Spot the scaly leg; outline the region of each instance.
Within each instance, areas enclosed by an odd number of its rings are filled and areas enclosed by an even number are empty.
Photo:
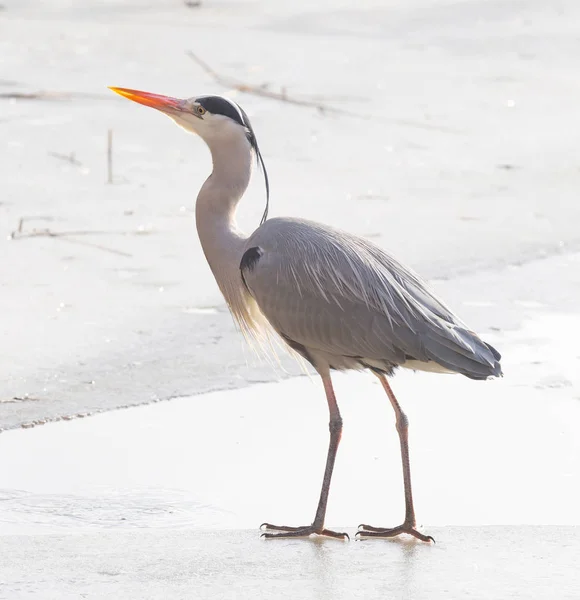
[[[281,532],[275,533],[266,532],[261,535],[266,538],[277,538],[304,537],[315,534],[336,538],[349,539],[347,533],[335,532],[324,528],[324,524],[331,479],[338,447],[341,438],[342,428],[342,420],[336,400],[329,371],[320,374],[321,375],[329,408],[330,418],[329,424],[330,438],[326,465],[319,502],[314,520],[311,525],[300,527],[279,526],[263,523],[260,528]]]
[[[356,536],[365,537],[393,537],[403,533],[408,534],[424,542],[434,542],[434,539],[421,533],[416,530],[416,523],[412,492],[409,454],[408,439],[408,419],[402,410],[384,374],[375,372],[388,396],[396,416],[396,426],[400,440],[405,496],[405,520],[403,524],[397,527],[391,528],[379,528],[363,524],[359,525],[359,530]]]

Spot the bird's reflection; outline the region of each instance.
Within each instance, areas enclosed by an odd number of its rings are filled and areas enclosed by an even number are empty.
[[[326,540],[318,537],[311,545],[311,553],[314,557],[313,562],[313,570],[317,584],[315,590],[316,598],[320,600],[333,600],[337,597],[338,589],[337,591],[338,581],[337,583],[338,570],[335,563],[336,559],[336,543],[331,540]]]
[[[312,573],[313,589],[313,597],[319,600],[334,600],[357,588],[363,592],[367,586],[372,585],[374,595],[377,590],[377,584],[383,588],[385,598],[391,597],[394,591],[398,589],[402,598],[412,598],[416,583],[418,570],[421,560],[422,550],[429,550],[415,541],[396,539],[391,540],[352,542],[341,547],[334,541],[318,538],[312,540],[303,558],[309,563],[304,570]],[[385,567],[377,570],[377,553],[382,557],[378,562]],[[345,562],[345,553],[349,554]]]

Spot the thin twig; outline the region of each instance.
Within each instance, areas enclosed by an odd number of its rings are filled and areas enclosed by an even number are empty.
[[[140,231],[122,232],[118,232],[94,230],[83,230],[55,232],[47,228],[48,229],[34,229],[28,232],[15,231],[10,234],[11,239],[15,239],[29,237],[65,237],[91,235],[118,235],[122,236],[135,235],[141,235],[145,232]]]
[[[105,98],[105,94],[96,94],[80,92],[70,92],[66,91],[62,92],[45,90],[39,90],[32,92],[0,92],[0,99],[43,100],[67,100],[75,98],[86,98],[101,99]]]
[[[0,399],[0,403],[12,403],[16,402],[37,401],[41,401],[41,399],[40,398],[27,396],[26,395],[21,397],[19,396],[15,396],[11,398],[4,399]]]
[[[66,161],[76,166],[82,167],[82,163],[76,159],[74,152],[71,152],[70,155],[67,155],[54,152],[49,152],[48,154],[58,159]]]
[[[282,87],[280,92],[275,92],[268,90],[266,85],[258,86],[244,83],[218,73],[203,60],[189,49],[186,54],[200,66],[215,82],[224,87],[236,90],[243,93],[251,94],[295,105],[314,108],[323,113],[331,113],[361,120],[368,120],[428,130],[457,134],[461,134],[463,132],[446,127],[404,119],[390,119],[370,114],[350,111],[330,106],[320,102],[296,98],[289,96],[286,88]]]
[[[342,111],[318,102],[294,98],[289,96],[284,88],[281,93],[270,91],[264,86],[256,86],[240,82],[228,77],[223,76],[219,74],[204,61],[190,50],[185,53],[193,60],[209,75],[219,84],[225,87],[231,88],[241,92],[260,96],[297,105],[315,108],[322,112],[327,111],[340,113]]]
[[[108,185],[113,183],[113,149],[112,151],[113,143],[113,130],[109,128],[107,136],[107,181]]]
[[[10,239],[15,240],[38,237],[45,237],[61,239],[63,241],[92,247],[115,254],[131,258],[133,256],[126,252],[84,240],[72,239],[73,237],[88,235],[142,235],[144,231],[120,232],[82,230],[57,232],[50,229],[34,229],[31,231],[23,231],[23,225],[25,220],[30,220],[35,218],[22,217],[19,220],[17,229],[10,234]],[[43,220],[52,220],[52,217],[37,217]]]
[[[35,217],[23,217],[19,218],[17,230],[10,234],[10,238],[19,237],[15,234],[21,234],[23,231],[24,222],[27,221],[52,221],[55,219],[51,216],[37,216]]]
[[[104,232],[92,232],[88,231],[84,232],[54,232],[50,230],[36,230],[32,232],[19,234],[16,232],[11,232],[10,239],[14,240],[38,237],[45,237],[56,238],[66,242],[89,246],[114,254],[131,258],[133,256],[126,252],[98,244],[82,240],[73,239],[67,236],[74,235],[100,233],[106,233]]]
[[[90,242],[83,240],[79,240],[66,237],[60,237],[61,240],[67,242],[75,244],[87,246],[91,247],[107,252],[117,255],[132,258],[131,254],[123,251],[108,247],[103,245]],[[53,235],[52,237],[59,237]]]

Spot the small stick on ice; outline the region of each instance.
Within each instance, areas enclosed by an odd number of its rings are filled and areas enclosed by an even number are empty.
[[[52,217],[23,217],[19,219],[18,228],[9,235],[9,239],[14,240],[20,240],[28,238],[41,237],[45,237],[59,239],[71,243],[89,246],[107,252],[126,257],[132,258],[132,255],[126,252],[95,243],[85,240],[73,239],[77,236],[108,235],[130,235],[143,234],[143,231],[120,232],[82,230],[70,231],[54,231],[48,228],[42,229],[33,229],[30,231],[24,231],[24,222],[28,220],[33,220],[37,219],[53,221]]]
[[[15,100],[71,100],[77,98],[103,99],[105,96],[101,94],[86,93],[80,92],[41,90],[30,92],[19,91],[15,92],[0,92],[0,99]]]
[[[200,66],[215,82],[224,87],[241,92],[271,99],[294,105],[315,108],[322,114],[333,114],[361,120],[371,120],[375,122],[381,122],[399,126],[416,128],[456,134],[463,133],[444,126],[405,119],[395,119],[385,118],[378,115],[367,114],[338,108],[316,101],[296,98],[289,95],[286,87],[282,87],[280,92],[275,92],[267,89],[266,85],[258,86],[244,83],[218,73],[208,64],[193,52],[189,50],[185,53]]]
[[[292,104],[315,108],[321,111],[329,111],[338,113],[342,113],[342,111],[318,102],[294,98],[288,95],[286,88],[282,88],[282,93],[270,91],[264,86],[256,86],[237,81],[229,77],[220,75],[204,61],[190,50],[185,53],[193,60],[209,75],[219,84],[228,88],[234,89],[240,92],[252,94]]]
[[[74,152],[72,152],[68,155],[66,155],[59,153],[53,152],[49,152],[49,155],[61,160],[68,162],[76,166],[82,167],[82,163],[78,160],[77,160]]]

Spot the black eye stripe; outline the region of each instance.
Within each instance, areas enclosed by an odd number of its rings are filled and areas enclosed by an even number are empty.
[[[269,207],[269,196],[270,194],[268,177],[265,165],[259,149],[256,137],[247,115],[237,104],[225,98],[218,96],[203,96],[195,98],[196,103],[206,109],[208,113],[226,116],[246,129],[246,136],[255,153],[263,172],[266,190],[266,207],[261,222],[262,225],[267,219]]]
[[[196,102],[212,114],[219,114],[230,118],[242,126],[246,127],[249,125],[245,121],[240,109],[232,102],[222,97],[216,96],[203,96],[195,99]]]

